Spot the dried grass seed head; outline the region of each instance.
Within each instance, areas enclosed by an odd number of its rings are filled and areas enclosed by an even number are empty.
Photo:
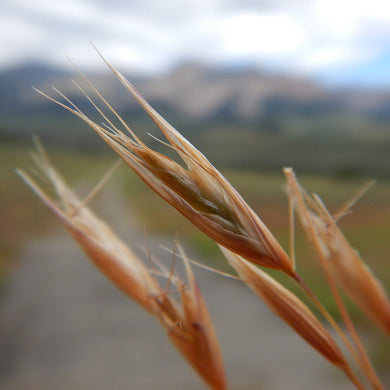
[[[189,288],[187,284],[166,270],[162,269],[161,273],[167,277],[180,292],[180,303],[173,298],[168,291],[161,288],[157,280],[138,257],[118,238],[109,226],[102,221],[82,202],[78,198],[65,183],[43,155],[35,158],[41,172],[48,183],[52,185],[58,197],[57,203],[52,200],[29,175],[22,171],[18,172],[24,180],[65,225],[71,234],[90,259],[110,280],[151,314],[159,319],[170,340],[190,364],[213,389],[220,390],[226,389],[226,382],[221,354],[213,326],[206,307],[189,265],[186,266]]]
[[[337,225],[336,221],[328,211],[318,196],[310,197],[299,184],[291,169],[285,169],[290,192],[295,202],[297,212],[309,239],[314,243],[319,256],[325,259],[338,283],[355,304],[386,332],[390,335],[390,302],[382,284],[351,246]]]
[[[237,272],[244,282],[262,299],[273,312],[287,323],[291,327],[306,341],[324,357],[333,364],[346,372],[349,372],[349,367],[347,361],[330,334],[313,313],[300,299],[260,269],[239,256],[223,248],[221,248],[228,261]]]
[[[171,145],[185,163],[186,169],[171,159],[152,150],[139,140],[118,114],[87,79],[82,75],[87,84],[127,131],[127,135],[117,128],[97,106],[87,93],[83,91],[88,100],[93,104],[102,115],[107,125],[100,125],[91,120],[68,99],[61,94],[67,104],[48,97],[86,122],[135,172],[147,184],[158,194],[192,222],[196,226],[215,241],[252,262],[262,266],[281,270],[291,276],[295,275],[294,265],[275,238],[260,219],[231,185],[199,151],[151,107],[127,79],[103,58],[112,71],[125,87],[135,98],[160,129]]]
[[[359,255],[350,245],[343,234],[329,214],[323,215],[322,219],[317,215],[311,214],[312,220],[321,243],[323,254],[329,262],[330,267],[338,282],[343,289],[357,306],[388,334],[390,334],[390,303],[385,290],[382,284],[363,261]]]

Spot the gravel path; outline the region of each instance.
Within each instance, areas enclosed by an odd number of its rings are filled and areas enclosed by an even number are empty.
[[[66,232],[62,232],[26,245],[21,257],[21,267],[14,275],[0,304],[0,390],[88,389],[181,390],[200,390],[206,388],[169,343],[158,323],[108,282],[88,261]],[[214,320],[224,355],[231,390],[299,390],[352,389],[345,379],[278,319],[244,286],[237,282],[197,269],[196,274]],[[111,198],[104,212],[113,219],[122,213],[119,198],[114,203]],[[133,228],[121,226],[119,230],[132,241],[141,240]],[[154,251],[155,240],[150,237],[150,245]]]

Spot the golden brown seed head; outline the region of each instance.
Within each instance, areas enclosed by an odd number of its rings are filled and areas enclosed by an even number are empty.
[[[335,220],[318,197],[309,197],[300,186],[291,169],[286,169],[285,173],[287,177],[290,192],[295,202],[298,215],[309,238],[314,244],[320,258],[325,260],[336,280],[357,306],[363,311],[378,325],[390,335],[390,303],[385,290],[380,282],[351,246],[337,225]]]
[[[104,99],[87,79],[83,76],[89,86],[129,132],[129,137],[120,130],[102,113],[108,126],[104,127],[92,121],[71,102],[67,100],[70,106],[51,99],[84,120],[93,130],[103,138],[136,173],[147,184],[158,194],[192,222],[196,226],[218,243],[254,263],[266,267],[280,270],[291,276],[295,275],[294,266],[287,255],[268,229],[260,219],[231,185],[196,148],[192,145],[154,110],[142,97],[125,77],[106,62],[124,86],[135,98],[157,125],[169,142],[171,147],[176,151],[185,164],[184,168],[171,159],[152,150],[139,140],[114,110]],[[87,97],[101,113],[90,97],[83,91]]]
[[[59,218],[64,224],[92,262],[118,287],[152,315],[158,318],[167,333],[170,340],[190,364],[209,385],[213,390],[226,390],[225,374],[220,350],[209,314],[189,265],[186,264],[187,275],[190,287],[174,275],[165,273],[175,287],[179,290],[181,299],[179,304],[171,295],[161,288],[157,280],[139,259],[115,234],[109,227],[89,210],[66,185],[48,161],[43,159],[36,159],[43,174],[53,186],[58,197],[59,205],[49,198],[33,180],[25,172],[19,172],[24,180]]]
[[[348,365],[342,353],[329,333],[309,308],[296,296],[260,269],[239,256],[222,248],[221,248],[228,261],[237,272],[246,284],[261,298],[274,313],[281,318],[325,358],[333,364],[346,371],[348,370]]]

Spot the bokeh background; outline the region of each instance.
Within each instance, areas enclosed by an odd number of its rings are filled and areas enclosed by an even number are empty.
[[[160,136],[156,128],[113,77],[89,41],[134,83],[147,100],[192,142],[231,180],[287,249],[288,245],[288,214],[282,167],[293,166],[306,190],[320,194],[331,211],[336,211],[365,181],[373,179],[377,182],[340,223],[348,238],[388,288],[390,284],[390,70],[390,11],[386,0],[277,0],[161,1],[89,0],[52,1],[0,0],[0,389],[153,389],[201,389],[203,385],[182,362],[152,319],[119,293],[93,269],[56,220],[15,174],[14,169],[31,166],[32,136],[38,136],[47,149],[55,165],[84,197],[115,161],[115,156],[83,123],[35,92],[32,86],[54,96],[53,84],[93,116],[94,112],[71,81],[81,79],[66,57],[70,57],[107,97],[140,137],[161,149],[146,133]],[[243,287],[199,270],[199,278],[216,323],[232,389],[349,389],[349,385]],[[120,168],[90,205],[136,247],[147,245],[164,257],[157,245],[172,245],[176,236],[194,258],[226,271],[225,263],[214,244],[154,195],[127,169]],[[389,385],[390,342],[347,301],[380,374]],[[299,269],[331,310],[335,308],[302,231],[297,227],[296,248]]]

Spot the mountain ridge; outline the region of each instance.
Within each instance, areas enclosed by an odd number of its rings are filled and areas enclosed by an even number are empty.
[[[339,88],[326,87],[309,78],[298,77],[293,75],[272,73],[251,68],[220,69],[198,64],[187,63],[179,66],[168,73],[153,76],[127,75],[130,81],[134,83],[142,95],[155,107],[163,107],[177,115],[196,121],[215,120],[255,121],[259,119],[286,114],[315,115],[334,113],[357,115],[365,115],[378,119],[390,119],[390,90]],[[82,97],[70,80],[75,77],[70,71],[36,63],[0,72],[0,115],[48,110],[50,105],[30,87],[33,86],[48,93],[53,84],[71,98],[78,100]],[[124,88],[118,89],[111,75],[107,73],[92,73],[90,78],[98,88],[119,110],[127,112],[137,110],[137,106],[134,101],[126,97],[127,93]]]

